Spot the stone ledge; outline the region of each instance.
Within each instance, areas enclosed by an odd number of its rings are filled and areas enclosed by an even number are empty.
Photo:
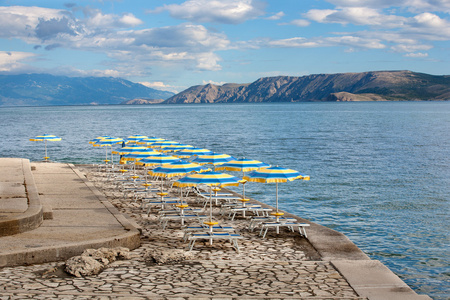
[[[32,249],[28,249],[24,251],[13,251],[0,254],[0,267],[25,265],[29,265],[39,263],[44,263],[64,260],[82,253],[87,249],[92,248],[94,249],[104,247],[110,248],[123,247],[134,249],[140,246],[141,243],[139,231],[134,230],[113,238],[100,239],[61,245],[63,246],[45,247]]]
[[[32,173],[31,172],[30,161],[27,159],[21,159],[21,164],[24,180],[24,184],[28,200],[28,209],[22,214],[13,216],[0,221],[0,237],[3,236],[13,235],[38,228],[43,223],[43,209]]]
[[[359,296],[366,297],[370,300],[383,300],[387,299],[406,300],[431,300],[431,298],[425,295],[418,295],[405,283],[396,275],[379,261],[377,260],[335,260],[330,263],[337,269]]]

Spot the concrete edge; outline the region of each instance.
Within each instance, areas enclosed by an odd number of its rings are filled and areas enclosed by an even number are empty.
[[[142,231],[142,227],[133,220],[125,215],[127,214],[122,213],[108,201],[104,195],[95,187],[93,183],[88,180],[85,175],[78,170],[74,164],[68,164],[69,166],[85,184],[94,194],[99,200],[117,220],[126,230],[131,231],[137,230],[141,235]]]
[[[138,248],[141,243],[139,234],[135,231],[129,231],[122,235],[111,238],[107,238],[68,244],[61,246],[46,247],[21,251],[13,251],[0,255],[0,267],[10,267],[24,265],[38,264],[63,260],[67,259],[74,256],[79,255],[86,249],[97,249],[103,247],[113,248],[118,247],[125,247],[131,250]]]
[[[28,202],[28,209],[23,214],[0,221],[0,236],[5,236],[12,235],[32,230],[37,228],[43,223],[43,209],[33,176],[31,170],[30,161],[27,159],[21,159],[22,163],[22,170],[24,177],[24,184]]]
[[[360,249],[346,236],[342,233],[300,217],[282,210],[278,210],[285,213],[284,216],[296,219],[299,223],[306,223],[310,225],[306,230],[308,236],[307,239],[315,250],[316,250],[324,261],[341,259],[348,260],[370,260],[370,258]],[[263,207],[275,210],[275,208],[250,197],[252,203],[257,203]],[[242,195],[223,187],[222,190],[229,192],[237,196],[242,196]]]
[[[384,264],[377,260],[332,260],[331,263],[336,269],[347,281],[359,296],[366,297],[370,300],[382,300],[386,299],[407,300],[416,300],[427,299],[432,300],[428,295],[419,295],[414,291],[404,282],[388,268]]]

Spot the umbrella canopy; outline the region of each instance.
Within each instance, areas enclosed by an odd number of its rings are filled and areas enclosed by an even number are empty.
[[[113,154],[125,155],[126,154],[133,152],[143,151],[148,150],[147,147],[136,145],[131,144],[116,150],[112,151]]]
[[[140,135],[132,135],[127,137],[127,143],[136,143],[140,141],[145,138],[148,138],[148,136]]]
[[[256,170],[261,168],[270,167],[270,165],[256,160],[255,160],[243,158],[239,159],[231,160],[217,167],[217,170],[238,171],[246,172]]]
[[[180,160],[179,158],[162,154],[158,154],[160,155],[155,155],[149,156],[140,160],[135,163],[138,165],[149,166],[156,165],[160,165],[170,163],[172,163]]]
[[[226,154],[216,153],[213,153],[205,155],[200,155],[191,161],[202,165],[205,164],[211,164],[215,166],[215,165],[222,164],[235,159],[235,158],[231,156]]]
[[[49,157],[48,158],[47,151],[47,141],[61,141],[61,138],[57,136],[53,135],[43,134],[44,135],[37,136],[28,140],[33,141],[44,141],[45,145],[45,158],[44,156],[45,161],[47,161]]]
[[[155,137],[147,137],[142,139],[138,141],[137,140],[137,144],[146,144],[164,140],[166,139]]]
[[[161,191],[162,189],[162,178],[164,177],[169,178],[177,176],[184,175],[191,172],[199,172],[203,169],[200,165],[180,160],[175,162],[162,165],[154,169],[149,171],[148,174],[157,177],[161,177]]]
[[[174,145],[165,146],[161,147],[160,151],[164,152],[177,151],[183,150],[186,149],[190,149],[194,148],[194,146],[183,144],[172,144]]]
[[[265,167],[270,167],[270,165],[259,161],[250,159],[242,158],[243,159],[239,159],[231,160],[217,167],[217,170],[237,171],[241,171],[243,172],[243,176],[245,176],[245,172],[256,170]],[[245,200],[245,183],[248,181],[244,179],[240,181],[242,183],[243,187],[243,197]]]
[[[160,177],[168,177],[168,178],[177,176],[184,175],[191,172],[200,172],[202,169],[201,165],[180,160],[172,163],[166,164],[165,164],[152,170],[148,172],[151,176],[152,175]]]
[[[215,172],[209,171],[211,172],[207,172],[189,175],[185,177],[181,178],[174,182],[174,186],[184,187],[191,186],[195,186],[200,184],[204,184],[210,186],[210,187],[215,186],[239,186],[239,179],[236,177],[228,174]],[[212,189],[210,189],[210,223],[212,223]]]
[[[99,136],[89,141],[90,144],[94,144],[99,141],[106,138],[111,138],[111,136],[105,135],[103,136]]]
[[[123,155],[122,159],[128,161],[137,161],[150,156],[155,155],[160,155],[161,153],[157,151],[156,151],[146,148],[147,150],[140,151],[136,151],[128,153]]]
[[[178,157],[185,158],[196,155],[205,155],[213,153],[211,150],[200,148],[190,148],[188,149],[184,149],[173,154]]]
[[[165,140],[161,141],[156,141],[148,145],[149,148],[156,148],[166,146],[178,144],[180,144],[181,143],[174,141]]]
[[[243,179],[253,182],[268,183],[276,183],[276,211],[275,215],[278,221],[279,216],[283,214],[278,212],[278,183],[296,180],[297,179],[308,180],[311,178],[307,175],[301,174],[300,172],[293,170],[276,166],[274,167],[268,167],[253,171],[244,176]]]
[[[93,144],[93,146],[102,147],[108,146],[111,147],[111,151],[112,153],[112,145],[122,143],[124,140],[120,138],[107,137],[109,138],[104,138],[99,140]],[[105,151],[106,155],[105,163],[109,162],[108,161],[107,155],[107,151]],[[113,160],[113,157],[111,152],[111,161]]]

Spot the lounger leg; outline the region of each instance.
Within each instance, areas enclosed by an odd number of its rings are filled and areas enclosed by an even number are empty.
[[[303,236],[306,238],[307,238],[306,229],[302,226],[300,227],[303,232]]]
[[[266,238],[265,237],[268,231],[269,227],[266,227],[264,234],[262,238]],[[278,228],[278,227],[277,226],[277,228]]]
[[[189,251],[191,251],[192,250],[195,243],[195,240],[191,240],[191,241],[188,246],[189,247]]]

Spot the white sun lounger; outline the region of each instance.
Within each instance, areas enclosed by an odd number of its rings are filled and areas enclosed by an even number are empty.
[[[264,239],[266,235],[269,228],[274,228],[278,231],[276,232],[279,233],[279,228],[282,227],[286,227],[293,231],[295,227],[297,227],[301,236],[307,237],[305,227],[309,227],[310,225],[306,223],[286,222],[279,222],[273,221],[275,222],[268,222],[262,223],[262,227],[260,232],[260,236],[261,234]]]
[[[184,214],[182,215],[179,213],[175,214],[168,214],[161,216],[160,220],[163,231],[167,226],[169,221],[181,221],[183,224],[185,220],[191,219],[198,219],[199,223],[202,219],[207,219],[207,215],[191,214]]]
[[[210,227],[202,223],[199,224],[201,225],[192,226],[188,226],[184,229],[184,233],[183,240],[186,241],[191,234],[196,233],[203,233],[208,232],[210,231]],[[217,224],[212,227],[213,232],[216,231],[216,232],[229,231],[234,231],[235,229],[231,226],[226,226]]]
[[[196,241],[201,239],[205,240],[209,240],[210,244],[211,246],[213,242],[215,240],[228,240],[234,246],[235,250],[239,253],[240,250],[238,245],[237,240],[242,238],[243,237],[238,234],[237,234],[226,232],[207,232],[203,233],[194,233],[190,235],[188,239],[190,240],[188,247],[188,248],[190,252],[193,248]]]

